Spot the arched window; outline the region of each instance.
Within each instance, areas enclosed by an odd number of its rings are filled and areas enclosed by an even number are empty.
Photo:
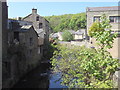
[[[36,19],[36,21],[39,21],[39,16],[37,16]]]

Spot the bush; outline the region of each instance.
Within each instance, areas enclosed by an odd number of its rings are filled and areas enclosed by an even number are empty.
[[[69,41],[73,40],[73,36],[70,32],[66,30],[67,31],[64,31],[62,35],[63,41]]]
[[[93,37],[93,34],[96,32],[104,31],[104,29],[100,27],[100,22],[94,22],[88,31],[89,36]]]

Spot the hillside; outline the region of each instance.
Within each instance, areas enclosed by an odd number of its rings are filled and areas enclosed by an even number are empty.
[[[80,13],[76,14],[68,14],[56,16],[52,15],[54,16],[48,16],[44,17],[50,22],[51,29],[52,27],[53,32],[56,32],[66,30],[77,30],[82,28],[86,28],[86,14],[84,13]]]

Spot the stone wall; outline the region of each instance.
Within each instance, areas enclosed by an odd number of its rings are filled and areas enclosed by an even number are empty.
[[[8,15],[8,11],[6,2],[2,2],[2,55],[4,59],[7,55],[7,37],[8,39],[7,34],[7,25]]]
[[[2,83],[4,82],[4,78],[8,78],[9,75],[4,74],[7,72],[7,68],[6,70],[8,62],[7,59],[8,56],[7,51],[8,46],[7,41],[8,37],[7,36],[7,24],[8,16],[8,12],[7,3],[5,1],[7,0],[4,0],[4,2],[0,2],[0,6],[1,10],[0,11],[2,12],[0,13],[2,16],[1,20],[2,18],[1,27],[2,31],[1,34],[3,35],[0,35],[2,40],[1,39],[0,41],[3,41],[0,43],[2,48],[2,49],[1,53],[2,51],[1,55],[2,53],[2,69],[1,67],[2,71]],[[2,85],[3,88],[3,84]]]
[[[96,11],[89,11],[89,9],[86,11],[87,15],[87,34],[90,27],[93,23],[93,17],[96,16],[101,16],[102,14],[106,14],[106,15],[109,20],[109,16],[120,16],[119,13],[120,10],[119,9],[117,10],[107,10],[109,11],[105,10],[99,11],[100,10]],[[120,59],[120,36],[119,38],[120,35],[117,35],[119,36],[115,39],[114,40],[113,47],[112,48],[108,50],[111,54],[113,57],[113,58],[117,58]],[[120,75],[119,77],[120,74],[119,73],[120,71],[116,71],[114,75],[113,74],[113,79],[115,86],[116,87],[120,88]],[[110,23],[112,27],[111,28],[112,31],[120,31],[120,23]],[[94,38],[90,38],[90,42],[92,42],[92,46],[96,47],[97,48],[98,48],[95,43],[96,43],[96,40]]]
[[[2,87],[2,24],[0,24],[0,90]],[[0,23],[2,23],[2,2],[0,0]]]
[[[110,10],[106,11],[108,10],[104,11],[105,10],[101,11],[90,11],[88,10],[86,11],[87,15],[87,34],[89,29],[92,25],[93,23],[93,17],[96,16],[101,16],[102,14],[106,14],[106,15],[109,20],[109,16],[120,16],[118,14],[118,10]],[[120,55],[117,55],[120,53],[120,52],[119,48],[118,48],[120,44],[120,37],[117,37],[114,41],[113,48],[109,50],[113,57],[116,58],[120,58],[119,56],[120,56]],[[110,23],[112,27],[111,28],[112,31],[120,31],[120,28],[117,27],[120,26],[120,23]],[[95,42],[96,44],[96,42],[94,38],[90,38],[90,42],[92,42],[93,46],[96,46]]]
[[[41,29],[44,31],[44,42],[42,51],[43,50],[42,52],[44,52],[43,56],[44,55],[45,55],[47,50],[48,50],[49,39],[49,35],[50,31],[48,30],[50,30],[49,23],[46,19],[37,14],[37,9],[32,9],[32,13],[27,16],[24,18],[23,19],[24,21],[28,21],[33,22],[33,26],[36,31],[40,37],[41,35],[42,34],[43,34],[43,33],[38,33],[42,30]],[[40,25],[41,23],[41,27]],[[37,20],[37,18],[38,18],[38,19]]]
[[[114,39],[113,47],[110,49],[107,50],[111,53],[111,54],[113,58],[117,58],[120,59],[120,54],[119,56],[120,50],[119,46],[120,44],[120,37],[116,37],[118,38]],[[92,41],[92,46],[98,48],[98,45],[95,43],[97,43],[95,39],[96,38],[90,38],[91,43]]]
[[[12,87],[15,83],[17,83],[20,78],[28,72],[33,69],[39,65],[40,65],[41,56],[41,52],[39,55],[38,50],[38,36],[33,27],[32,27],[26,31],[24,31],[20,30],[22,31],[15,30],[17,31],[11,30],[13,31],[9,31],[8,36],[10,41],[8,42],[12,42],[8,45],[8,49],[7,66],[4,70],[6,69],[6,72],[4,72],[4,75],[3,88],[8,88]],[[17,32],[15,31],[19,32],[19,43],[15,43],[13,42],[14,40],[14,32]],[[32,37],[32,41],[30,41],[31,39]]]
[[[114,11],[93,11],[95,12],[89,11],[91,12],[87,11],[86,14],[87,12],[87,34],[90,27],[93,23],[93,17],[96,16],[101,16],[102,14],[106,14],[106,15],[109,20],[109,16],[118,16],[118,10]],[[120,30],[119,28],[118,30],[118,25],[120,25],[120,23],[110,23],[112,26],[112,28],[111,28],[113,31]]]
[[[20,78],[28,72],[39,65],[42,57],[43,55],[43,45],[39,45],[39,40],[38,35],[33,26],[27,30],[22,30],[19,26],[19,28],[14,25],[13,26],[15,30],[7,30],[7,12],[7,7],[6,3],[1,4],[0,2],[0,6],[4,8],[0,8],[1,9],[3,9],[2,16],[0,12],[0,14],[2,17],[2,26],[0,26],[0,29],[2,29],[2,33],[0,33],[2,37],[0,39],[3,39],[0,41],[2,41],[0,45],[2,48],[0,50],[2,53],[1,58],[3,55],[3,62],[2,66],[3,72],[3,81],[2,79],[3,85],[2,83],[3,88],[8,88],[12,87],[15,83],[17,83]],[[36,15],[34,13],[33,17],[29,17],[28,19],[32,21],[36,20],[36,18],[32,18]],[[15,38],[15,33],[17,33],[17,35],[19,38],[16,43],[15,39],[17,39],[18,38]],[[38,26],[40,25],[36,24],[37,22],[33,24],[34,25],[38,25],[34,27],[40,27]],[[44,24],[44,27],[46,27],[46,24]],[[45,32],[47,32],[48,35],[48,31]],[[44,29],[46,30],[46,28]],[[47,37],[48,39],[48,36]]]

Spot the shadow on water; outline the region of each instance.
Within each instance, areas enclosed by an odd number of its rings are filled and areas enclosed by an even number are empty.
[[[50,63],[41,63],[40,66],[39,66],[33,70],[28,73],[22,78],[21,79],[17,84],[12,87],[15,88],[46,88],[46,90],[50,90],[52,88],[67,88],[67,87],[60,85],[61,80],[57,82],[54,82],[59,79],[60,75],[60,73],[52,73],[51,69],[50,68],[51,64],[50,66]]]

